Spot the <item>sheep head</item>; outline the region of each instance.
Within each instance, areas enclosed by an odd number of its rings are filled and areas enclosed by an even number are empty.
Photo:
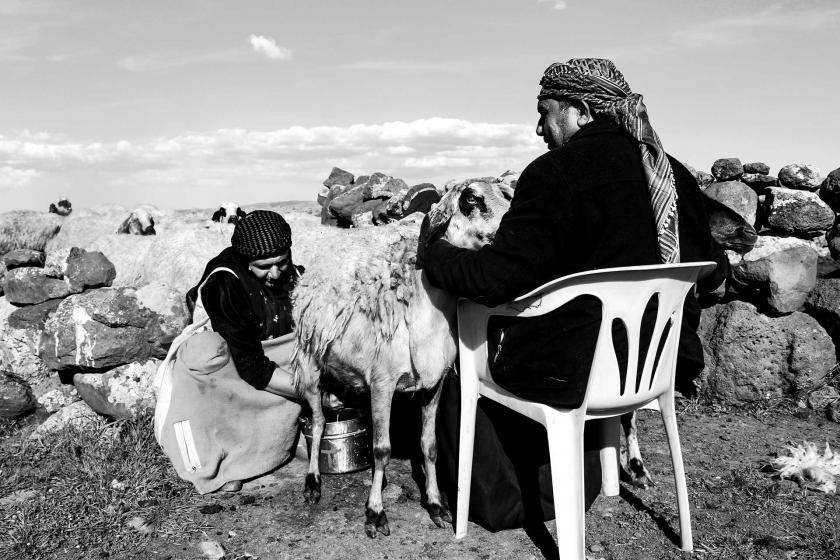
[[[506,185],[481,181],[461,183],[448,191],[426,216],[421,227],[418,243],[418,265],[422,266],[422,253],[427,245],[440,238],[445,239],[453,245],[464,248],[475,249],[492,242],[502,217],[510,205],[510,193],[503,189]]]

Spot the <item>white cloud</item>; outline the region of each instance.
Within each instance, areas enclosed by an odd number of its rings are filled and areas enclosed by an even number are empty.
[[[0,169],[0,189],[16,189],[21,188],[29,184],[39,173],[33,169],[20,169],[10,166],[2,166]]]
[[[316,189],[334,164],[357,174],[380,171],[405,178],[408,182],[443,181],[453,178],[499,174],[507,169],[521,169],[544,149],[531,124],[486,123],[447,118],[433,117],[409,122],[400,121],[343,126],[291,127],[269,131],[227,129],[146,140],[141,142],[125,140],[113,142],[81,141],[50,133],[26,132],[0,137],[0,160],[3,164],[0,185],[10,187],[37,180],[39,184],[59,181],[63,176],[75,173],[97,174],[103,182],[113,185],[132,185],[133,189],[164,185],[183,190],[185,186],[207,184],[235,186],[243,181],[274,183],[293,180]]]
[[[277,45],[274,39],[268,38],[261,35],[255,35],[251,34],[249,38],[253,51],[263,55],[271,59],[282,60],[288,60],[292,58],[292,54],[289,49]]]
[[[537,0],[538,3],[551,3],[554,10],[563,10],[567,8],[567,2],[563,0]]]

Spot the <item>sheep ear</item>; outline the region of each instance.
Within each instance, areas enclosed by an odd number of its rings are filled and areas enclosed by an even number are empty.
[[[441,211],[435,211],[442,206],[440,205],[424,216],[421,226],[418,241],[416,264],[418,268],[423,268],[424,255],[426,247],[440,237],[448,226],[452,214]]]
[[[237,215],[240,219],[245,217],[247,214],[246,212],[241,209],[241,207],[238,207],[237,210]]]

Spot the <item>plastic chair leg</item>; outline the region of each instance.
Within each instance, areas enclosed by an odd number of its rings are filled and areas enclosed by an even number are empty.
[[[685,475],[680,442],[677,427],[676,416],[673,399],[673,395],[666,395],[658,399],[665,429],[667,434],[673,466],[678,506],[680,525],[681,549],[689,552],[693,552],[693,543],[689,502]]]
[[[557,533],[557,543],[560,560],[584,560],[585,530],[585,503],[583,473],[583,419],[573,417],[561,417],[552,415],[547,418],[546,424],[550,456],[553,494]]]
[[[620,432],[620,421],[618,417],[614,417],[597,420],[597,425],[600,449],[600,458],[602,477],[602,493],[606,496],[618,496],[620,491],[619,478],[619,466],[618,451]]]
[[[469,509],[474,442],[475,422],[478,394],[477,380],[467,381],[462,377],[461,386],[461,401],[458,472],[457,500],[455,538],[459,539],[464,537],[467,532],[468,515]]]

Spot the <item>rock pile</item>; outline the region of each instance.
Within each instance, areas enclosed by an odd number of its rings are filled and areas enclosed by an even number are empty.
[[[0,258],[7,271],[2,283],[5,294],[0,304],[0,417],[14,417],[31,411],[37,405],[53,415],[36,430],[40,434],[76,421],[89,423],[100,414],[114,418],[134,416],[153,410],[154,400],[151,383],[159,361],[189,320],[183,295],[162,284],[149,284],[140,288],[112,287],[116,272],[114,265],[101,253],[74,247],[46,255],[36,251],[13,251]]]
[[[340,227],[361,227],[372,226],[398,220],[416,212],[427,213],[442,197],[435,186],[429,183],[423,183],[409,187],[405,181],[379,172],[357,177],[342,169],[334,167],[318,195],[317,199],[322,208],[321,219],[322,224]]]
[[[743,254],[727,251],[732,271],[721,299],[704,311],[700,329],[707,355],[707,367],[701,379],[700,394],[718,402],[741,404],[785,396],[793,396],[827,411],[826,399],[807,398],[814,391],[825,391],[825,377],[837,361],[836,350],[840,342],[840,286],[835,285],[840,279],[831,278],[840,268],[834,260],[840,253],[831,249],[833,242],[840,248],[836,215],[840,205],[840,168],[823,179],[817,169],[807,163],[782,166],[777,177],[771,176],[769,166],[759,162],[742,164],[738,158],[724,158],[714,161],[710,174],[694,171],[706,195],[737,212],[760,233],[753,249]]]

